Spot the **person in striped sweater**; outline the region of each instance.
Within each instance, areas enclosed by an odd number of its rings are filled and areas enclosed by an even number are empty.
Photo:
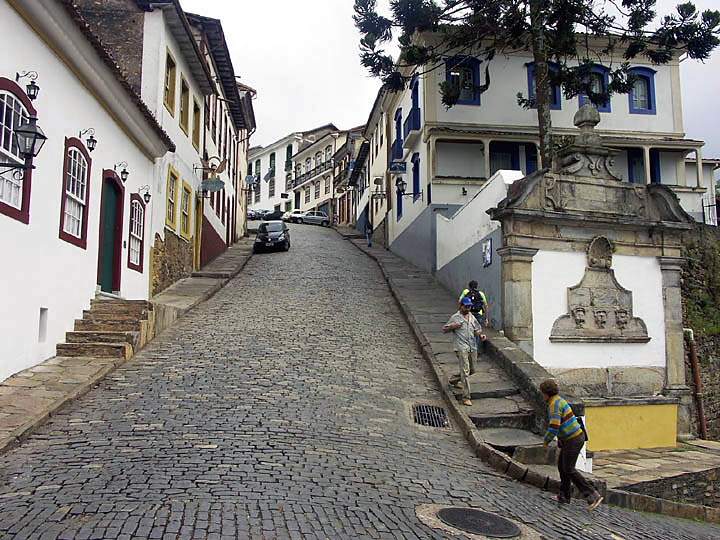
[[[571,499],[572,483],[576,486],[589,505],[591,511],[601,504],[603,498],[576,468],[576,462],[586,440],[585,430],[577,418],[568,402],[559,395],[559,385],[553,378],[541,382],[540,389],[548,406],[548,426],[544,441],[546,447],[557,437],[560,451],[558,462],[561,485],[560,493],[557,497],[558,503],[569,503]]]

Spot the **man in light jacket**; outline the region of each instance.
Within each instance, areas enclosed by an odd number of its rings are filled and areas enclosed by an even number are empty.
[[[482,332],[482,327],[470,310],[472,306],[472,300],[466,297],[461,300],[459,311],[452,315],[442,329],[443,333],[454,332],[454,350],[459,362],[460,378],[462,391],[463,405],[472,406],[469,379],[471,372],[471,365],[474,369],[477,358],[477,337],[484,341],[486,337]]]

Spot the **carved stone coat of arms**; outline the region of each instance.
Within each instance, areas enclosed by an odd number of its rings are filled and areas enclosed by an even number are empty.
[[[633,307],[632,292],[622,287],[618,282],[612,269],[612,260],[613,246],[607,238],[600,236],[590,242],[585,273],[580,283],[568,289],[568,313],[558,318],[553,325],[550,337],[551,342],[600,342],[645,343],[650,340],[645,323],[639,318],[633,316]]]

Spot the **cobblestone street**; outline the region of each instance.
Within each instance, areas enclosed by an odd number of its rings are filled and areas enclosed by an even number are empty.
[[[447,533],[427,528],[415,515],[418,504],[452,504],[475,506],[522,522],[550,539],[720,539],[719,527],[603,506],[591,515],[580,502],[559,508],[550,494],[502,478],[477,459],[459,431],[414,426],[409,410],[413,402],[437,403],[440,394],[375,263],[330,229],[308,226],[292,226],[293,246],[289,252],[256,255],[235,280],[151,343],[95,389],[59,413],[18,448],[0,456],[0,538],[157,539],[204,538],[448,538]]]

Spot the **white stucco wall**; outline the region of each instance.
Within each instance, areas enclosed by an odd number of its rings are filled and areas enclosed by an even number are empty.
[[[445,69],[436,69],[425,76],[425,87],[435,95],[435,106],[439,122],[504,126],[537,126],[537,114],[535,110],[526,110],[518,105],[516,96],[520,91],[526,98],[528,93],[527,69],[525,64],[532,61],[531,55],[506,57],[498,55],[490,64],[491,83],[489,88],[481,97],[481,105],[458,105],[446,110],[437,89],[439,83],[445,79]],[[674,124],[672,73],[676,66],[646,66],[656,70],[655,79],[655,93],[657,100],[657,115],[629,114],[629,101],[627,95],[614,95],[611,99],[611,113],[601,113],[600,129],[642,132],[682,132],[682,127]],[[551,111],[553,126],[571,128],[574,114],[579,108],[579,97],[567,100],[562,96],[561,109]],[[485,81],[485,64],[480,64],[481,82]],[[632,66],[640,66],[644,64],[632,63]]]
[[[614,255],[613,268],[619,284],[633,293],[633,314],[645,322],[651,340],[645,344],[609,344],[551,343],[549,338],[554,320],[568,312],[567,303],[567,289],[579,283],[584,273],[586,265],[586,254],[579,252],[568,253],[541,250],[535,255],[532,265],[532,298],[534,359],[543,366],[550,369],[585,368],[602,368],[614,366],[665,367],[665,333],[661,270],[657,258]]]
[[[196,173],[193,168],[200,165],[202,146],[199,151],[192,145],[192,98],[196,98],[201,105],[201,119],[202,121],[204,97],[197,82],[192,75],[187,61],[183,56],[176,40],[170,32],[162,9],[145,13],[144,24],[143,59],[141,91],[143,100],[155,114],[160,124],[176,145],[176,151],[165,156],[157,168],[153,194],[156,201],[152,218],[153,230],[164,237],[166,214],[166,182],[170,165],[180,174],[180,181],[188,183],[193,191],[193,202],[190,220],[194,224],[194,200],[203,175],[200,171]],[[170,114],[164,103],[164,85],[166,56],[168,49],[176,62],[177,70],[174,116]],[[191,95],[190,106],[191,119],[187,134],[182,130],[179,123],[180,117],[181,75],[187,83]],[[179,216],[175,232],[179,233]]]
[[[500,227],[500,223],[491,219],[486,210],[495,206],[506,197],[509,186],[514,182],[522,177],[522,173],[518,171],[507,171],[503,170],[496,173],[475,196],[454,214],[450,219],[436,213],[437,255],[437,269],[440,270],[457,256],[463,253],[493,231]]]
[[[145,228],[144,273],[127,268],[130,194],[137,193],[140,186],[153,184],[154,164],[130,139],[119,123],[110,117],[106,109],[70,69],[4,1],[0,6],[0,28],[8,42],[25,44],[14,49],[12,55],[0,55],[0,76],[14,80],[14,73],[31,67],[39,73],[40,94],[34,105],[38,112],[38,123],[49,138],[34,163],[30,204],[30,223],[24,224],[0,213],[0,236],[3,254],[10,262],[0,269],[0,335],[5,337],[0,343],[0,380],[54,355],[56,343],[64,341],[65,333],[73,328],[74,319],[82,317],[82,310],[87,308],[96,292],[102,171],[121,161],[126,161],[130,175],[125,186],[121,264],[121,296],[137,299],[147,298],[149,286],[149,253],[152,237],[150,217],[156,205],[165,206],[154,196],[146,209]],[[89,182],[89,206],[86,250],[59,239],[60,213],[63,176],[64,145],[66,137],[76,137],[81,129],[94,127],[98,147],[90,155],[92,161]],[[46,339],[39,342],[39,321],[40,307],[48,310]],[[68,21],[56,20],[61,25]]]
[[[255,175],[255,162],[261,159],[260,200],[256,203],[254,197],[248,208],[255,210],[273,210],[278,204],[283,210],[287,202],[294,203],[293,190],[286,191],[286,173],[285,169],[286,147],[292,143],[293,149],[293,155],[297,152],[299,141],[293,134],[277,141],[262,149],[253,151],[248,159],[248,163],[252,163],[253,173]],[[264,181],[264,176],[269,171],[270,155],[275,152],[275,193],[273,197],[269,197],[269,181]],[[282,193],[287,193],[289,198],[282,198]],[[243,179],[247,172],[247,166],[243,173]]]
[[[471,144],[467,143],[438,142],[436,145],[437,163],[437,176],[464,177],[485,177],[485,171],[484,154],[482,144],[478,143]]]

